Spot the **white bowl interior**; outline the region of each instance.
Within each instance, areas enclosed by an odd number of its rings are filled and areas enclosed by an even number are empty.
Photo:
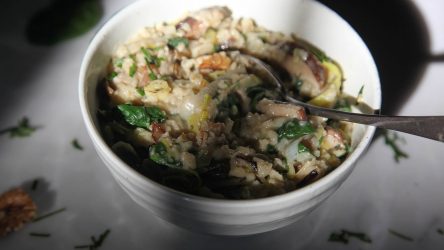
[[[272,210],[257,207],[273,204],[285,204],[285,201],[294,199],[307,200],[311,202],[306,211],[310,210],[317,205],[337,188],[352,170],[354,164],[369,143],[374,132],[374,128],[356,124],[352,138],[355,150],[341,166],[320,180],[304,188],[282,195],[268,198],[246,201],[224,201],[192,196],[181,193],[159,185],[138,174],[124,163],[114,154],[101,137],[96,117],[97,107],[96,89],[99,81],[105,74],[106,66],[117,46],[136,34],[142,27],[152,25],[164,21],[172,21],[183,15],[185,11],[190,11],[214,5],[224,5],[229,7],[233,12],[234,17],[250,17],[255,19],[258,24],[272,30],[281,31],[285,33],[294,33],[312,43],[324,51],[341,65],[345,74],[344,91],[349,94],[356,96],[360,88],[364,85],[363,100],[374,109],[379,109],[381,100],[380,84],[376,67],[372,58],[365,44],[353,29],[341,18],[335,13],[324,6],[314,1],[298,0],[264,1],[242,0],[228,0],[186,1],[165,0],[155,3],[151,1],[139,1],[134,3],[115,14],[98,32],[89,46],[81,66],[79,94],[82,113],[88,131],[100,155],[110,168],[113,174],[126,191],[136,183],[144,188],[151,188],[152,193],[158,193],[159,197],[169,196],[173,199],[178,199],[185,204],[178,204],[183,207],[189,206],[193,209],[201,210],[210,205],[214,209],[230,209],[224,212],[228,215],[231,210],[235,213],[236,208],[251,208],[256,207],[255,213]],[[138,191],[130,192],[131,196],[140,204],[158,213],[140,198],[135,197]],[[295,213],[282,212],[273,221],[289,216],[297,217]],[[320,193],[329,193],[321,198]],[[255,224],[253,219],[247,223]],[[246,233],[255,231],[247,229]],[[219,222],[225,221],[222,216]]]

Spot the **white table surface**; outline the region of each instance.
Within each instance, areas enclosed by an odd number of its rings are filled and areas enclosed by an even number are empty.
[[[347,249],[444,249],[444,236],[437,233],[437,228],[444,229],[444,144],[412,136],[401,134],[407,143],[400,145],[410,156],[396,164],[391,150],[385,145],[382,136],[376,139],[350,176],[334,195],[307,217],[288,227],[262,234],[245,237],[221,237],[197,234],[176,227],[157,218],[133,202],[114,180],[105,166],[98,157],[87,135],[80,113],[77,92],[80,63],[89,41],[99,25],[87,34],[52,47],[36,47],[25,42],[22,32],[26,23],[26,19],[14,18],[12,24],[2,21],[0,25],[0,44],[7,58],[17,58],[10,62],[0,59],[1,76],[0,83],[0,129],[15,124],[24,116],[30,117],[31,123],[42,127],[29,138],[12,138],[0,135],[0,193],[16,186],[29,186],[36,177],[41,180],[37,190],[31,193],[39,206],[39,213],[45,213],[66,206],[66,211],[41,222],[29,224],[22,230],[0,239],[0,249],[72,249],[76,245],[89,244],[91,235],[98,235],[108,228],[112,231],[100,249]],[[401,108],[400,115],[444,115],[444,63],[435,62],[428,65],[415,92]],[[415,0],[429,28],[432,54],[444,54],[444,0]],[[370,236],[373,242],[369,244],[354,239],[347,245],[328,241],[329,234],[340,229],[364,232]],[[103,0],[105,12],[101,24],[116,11],[131,1]],[[0,15],[12,11],[21,12],[28,18],[37,8],[23,9],[21,4],[11,4],[1,10]],[[387,232],[389,228],[412,237],[414,242],[405,241]],[[43,232],[52,233],[50,238],[30,237],[29,232]],[[76,137],[85,149],[81,151],[75,150],[70,143]],[[24,72],[18,72],[17,68],[23,68]]]

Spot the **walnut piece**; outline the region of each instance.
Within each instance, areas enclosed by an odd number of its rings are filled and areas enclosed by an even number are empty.
[[[0,236],[4,236],[10,232],[15,231],[21,228],[24,224],[34,218],[37,208],[35,204],[31,198],[23,189],[19,188],[15,188],[11,190],[4,193],[0,196]]]

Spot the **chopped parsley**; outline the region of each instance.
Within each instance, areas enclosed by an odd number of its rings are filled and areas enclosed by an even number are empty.
[[[137,93],[141,96],[145,96],[145,93],[144,88],[140,87],[137,87],[136,89]]]
[[[143,52],[145,59],[148,65],[149,64],[153,64],[157,67],[159,67],[161,62],[161,61],[165,60],[165,58],[156,56],[152,54],[151,54],[150,50],[147,49],[143,47],[141,49],[142,53]]]
[[[122,68],[123,64],[123,58],[117,58],[114,63],[115,67]]]
[[[134,63],[130,66],[129,71],[129,76],[132,77],[135,75],[137,67],[135,62],[132,62]]]
[[[33,132],[38,128],[30,125],[27,117],[23,117],[18,123],[17,126],[13,127],[11,127],[0,130],[0,135],[4,134],[9,133],[10,137],[27,137],[31,136]]]
[[[371,238],[364,233],[358,232],[354,232],[342,229],[339,233],[335,232],[331,233],[329,238],[328,241],[335,242],[340,242],[346,244],[348,244],[351,237],[352,238],[353,237],[367,243],[371,243],[372,242]]]
[[[280,127],[277,132],[279,140],[283,138],[292,139],[296,139],[309,134],[314,133],[315,129],[313,127],[310,122],[301,122],[296,119],[294,119],[287,122]]]
[[[394,132],[389,132],[388,130],[384,130],[383,133],[385,144],[387,145],[393,150],[394,154],[394,158],[396,162],[400,162],[398,161],[402,158],[408,158],[408,154],[401,150],[399,146],[398,147],[398,143],[402,138],[399,137],[398,133]]]
[[[83,148],[80,144],[77,139],[73,139],[71,143],[74,148],[79,150],[83,150]]]
[[[109,230],[111,229],[108,229],[103,232],[103,233],[99,235],[98,239],[97,240],[95,236],[92,236],[90,237],[92,242],[91,243],[91,244],[86,245],[82,245],[74,246],[75,249],[97,249],[102,246],[102,245],[104,241],[107,237],[111,231]]]
[[[114,79],[118,74],[117,72],[112,72],[105,78],[110,81]]]
[[[413,242],[414,240],[413,238],[405,235],[394,230],[390,229],[388,229],[388,232],[393,235],[399,238],[404,240]]]
[[[182,44],[186,47],[188,47],[189,43],[189,40],[187,38],[181,37],[172,37],[174,38],[170,38],[167,43],[168,45],[174,48],[176,48],[181,44]]]
[[[57,210],[56,210],[52,212],[45,214],[35,218],[35,219],[32,220],[33,223],[47,218],[57,214],[65,211],[66,209],[67,208],[62,208]]]

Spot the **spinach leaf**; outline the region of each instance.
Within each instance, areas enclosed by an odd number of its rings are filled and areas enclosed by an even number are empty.
[[[176,159],[170,155],[165,144],[161,142],[160,142],[149,147],[149,156],[151,160],[160,165],[162,165],[175,168],[180,166],[180,162],[176,161]]]
[[[123,104],[117,106],[118,109],[124,117],[125,121],[134,126],[144,128],[149,128],[149,125],[154,122],[160,123],[164,121],[166,116],[164,112],[159,108],[155,106],[148,107],[140,106],[136,106],[129,104]]]
[[[26,29],[26,34],[28,41],[34,44],[48,46],[84,34],[97,24],[103,15],[103,8],[100,0],[54,0],[49,6],[39,11],[28,21]]]
[[[292,139],[296,139],[309,134],[313,133],[315,130],[312,125],[308,122],[301,122],[295,119],[287,122],[280,127],[277,132],[279,140],[283,138]]]
[[[184,46],[188,47],[189,43],[189,40],[187,38],[181,37],[172,37],[174,38],[170,38],[167,43],[170,47],[177,48],[181,43],[185,45]]]

